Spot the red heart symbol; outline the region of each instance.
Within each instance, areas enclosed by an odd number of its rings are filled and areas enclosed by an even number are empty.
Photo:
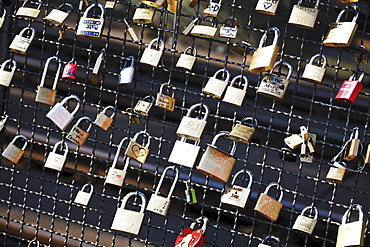
[[[117,178],[121,178],[122,176],[117,174],[116,177]]]

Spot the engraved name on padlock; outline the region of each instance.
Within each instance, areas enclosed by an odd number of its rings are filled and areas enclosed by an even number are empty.
[[[138,235],[145,215],[144,212],[146,205],[146,198],[144,194],[140,192],[129,192],[123,199],[120,208],[117,208],[111,227],[112,230],[125,232],[131,234]],[[141,208],[139,212],[138,212],[131,210],[125,209],[126,204],[129,198],[134,196],[139,196],[141,199]]]
[[[147,206],[146,210],[165,216],[166,216],[167,212],[168,212],[170,204],[170,199],[175,188],[178,178],[178,169],[174,166],[169,166],[164,169],[164,170],[154,193],[155,194],[152,194]],[[172,184],[169,192],[168,193],[167,197],[165,197],[158,195],[159,193],[160,188],[162,185],[164,178],[166,174],[170,169],[174,171],[175,173],[175,177]]]
[[[317,54],[313,56],[312,57],[309,62],[306,66],[302,76],[303,80],[304,79],[318,83],[321,83],[324,77],[326,70],[327,60],[325,56],[323,55]],[[313,63],[316,58],[320,58],[319,59],[320,62],[322,58],[323,60],[323,62],[321,66],[314,65]]]
[[[122,170],[117,168],[116,168],[123,145],[126,140],[128,140],[128,137],[123,137],[125,138],[122,138],[117,148],[117,150],[111,167],[110,167],[106,176],[105,183],[115,185],[121,187],[127,173],[127,169],[129,165],[130,158],[125,156],[124,157],[123,161],[125,162],[124,166]]]
[[[298,215],[298,216],[292,228],[292,229],[297,230],[310,234],[312,234],[313,231],[316,225],[318,217],[318,211],[316,207],[312,206],[308,206],[303,209],[300,215]],[[310,217],[304,215],[307,210],[310,210],[314,212],[314,218],[310,218]]]
[[[221,98],[224,91],[228,85],[228,84],[230,77],[230,72],[226,69],[220,69],[211,77],[210,77],[207,83],[203,89],[202,88],[202,92],[208,94],[217,98]],[[217,77],[220,73],[222,75],[222,79],[218,79]],[[225,75],[226,73],[226,77]]]
[[[75,198],[74,203],[76,203],[82,205],[87,206],[91,198],[94,188],[92,184],[88,183],[89,184],[85,184],[78,192]],[[86,191],[87,190],[89,191]]]
[[[78,68],[77,63],[76,61],[72,59],[69,63],[65,65],[62,74],[61,79],[70,81],[74,81],[76,79]]]
[[[78,97],[75,95],[71,95],[67,97],[66,97],[60,102],[56,103],[53,107],[46,115],[46,117],[53,121],[61,130],[64,130],[69,124],[73,118],[75,113],[78,111],[80,105],[80,101]],[[70,99],[74,99],[78,102],[77,103],[73,111],[71,112],[70,112],[65,108],[63,106]]]
[[[8,59],[1,64],[0,73],[0,85],[7,87],[9,87],[10,84],[13,78],[15,72],[17,68],[17,62],[15,61],[16,60]],[[7,65],[10,70],[11,71],[6,70],[6,67]]]
[[[135,134],[135,135],[130,141],[124,155],[129,157],[133,159],[142,164],[144,164],[149,154],[150,148],[149,150],[151,136],[147,132],[143,131],[140,131]],[[144,137],[143,144],[140,144],[136,141],[141,134]],[[145,142],[145,138],[147,139],[146,144]]]
[[[138,101],[134,108],[134,112],[140,115],[144,116],[148,116],[149,112],[155,101],[155,98],[149,94],[142,99]]]
[[[363,71],[358,80],[355,78],[356,74],[356,71],[348,80],[344,81],[336,96],[335,95],[335,99],[343,103],[354,103],[357,97],[363,86],[362,81],[364,77],[364,73]]]
[[[163,53],[164,49],[164,42],[163,40],[159,38],[154,38],[145,49],[139,62],[153,67],[157,67],[159,63]],[[154,43],[156,43],[157,41],[159,48],[159,50],[153,48]]]
[[[213,38],[215,35],[217,31],[218,19],[217,17],[203,16],[203,17],[198,19],[196,23],[198,23],[192,28],[190,33],[195,36],[210,38]],[[211,20],[212,26],[205,25],[201,25],[201,22],[204,20],[209,19],[209,18],[213,19]]]
[[[157,94],[155,104],[156,107],[169,111],[174,111],[176,99],[175,98],[175,90],[170,83],[163,83],[160,88],[159,92]],[[172,91],[172,92],[171,96],[164,94],[163,91],[165,86],[171,89]]]
[[[1,9],[3,13],[1,17],[0,18],[0,27],[1,29],[5,21],[6,13],[7,13],[5,8],[1,8]]]
[[[36,32],[36,30],[32,27],[26,27],[22,29],[22,30],[19,34],[15,36],[12,42],[9,47],[9,49],[15,52],[20,53],[25,55],[35,36]],[[32,33],[27,37],[22,37],[26,34],[26,30],[27,31]]]
[[[214,2],[211,1],[213,0],[209,0],[207,7],[204,9],[203,14],[208,16],[217,17],[219,12],[221,8],[221,4],[222,0],[219,0],[218,3]]]
[[[257,247],[268,247],[277,246],[275,247],[281,246],[280,244],[280,240],[277,236],[271,235],[264,237],[262,241]],[[270,243],[268,243],[273,241],[274,243],[274,245],[270,245]]]
[[[88,139],[89,133],[91,129],[92,125],[92,120],[88,117],[84,116],[86,117],[83,117],[79,118],[75,125],[72,127],[69,133],[66,137],[66,139],[79,146],[83,146],[87,139]],[[79,127],[80,126],[82,121],[87,121],[89,125],[86,131]]]
[[[190,46],[185,49],[184,53],[180,55],[179,59],[177,62],[176,67],[187,70],[191,71],[193,67],[196,60],[197,50],[195,47],[191,46]],[[190,50],[190,54],[186,53]]]
[[[261,193],[255,206],[254,209],[256,211],[265,217],[273,221],[276,221],[280,213],[281,209],[283,205],[281,202],[283,198],[283,192],[280,187],[278,183],[274,182],[268,185],[265,190],[264,193]],[[267,195],[269,189],[274,186],[276,186],[279,191],[280,189],[280,196],[278,200],[276,200]]]
[[[17,10],[16,15],[17,16],[28,18],[32,18],[34,19],[38,17],[40,13],[40,9],[42,5],[42,4],[41,0],[38,0],[37,3],[37,8],[25,7],[26,3],[30,1],[29,0],[25,0],[22,6]]]
[[[230,84],[227,88],[224,96],[222,100],[222,101],[239,107],[242,106],[248,87],[248,81],[247,77],[242,75],[238,75],[233,78]],[[239,87],[240,87],[244,84],[243,88],[238,88],[236,84],[237,81],[239,81]]]
[[[169,157],[168,161],[172,163],[176,164],[190,168],[193,168],[195,162],[197,158],[198,154],[200,150],[199,141],[196,141],[194,144],[186,142],[187,139],[182,137],[180,140],[176,140]]]
[[[326,181],[341,184],[343,181],[343,179],[346,172],[346,167],[339,162],[334,162],[333,166],[331,167],[330,168],[326,177]]]
[[[269,15],[273,15],[277,14],[275,13],[279,4],[280,0],[258,0],[258,2],[256,6],[255,10],[261,13],[267,14]]]
[[[105,130],[107,130],[110,126],[113,121],[114,115],[115,117],[115,111],[114,113],[115,108],[112,106],[108,106],[104,108],[103,111],[98,114],[94,122],[94,124]],[[110,109],[113,111],[110,117],[109,118],[106,114],[107,109],[108,110]]]
[[[85,11],[83,15],[80,19],[76,33],[76,36],[85,38],[94,39],[100,39],[101,36],[104,23],[104,18],[105,10],[104,6],[99,3],[94,3],[89,6]],[[99,7],[101,12],[100,17],[101,18],[88,18],[88,14],[93,7]]]
[[[126,64],[123,68],[121,68],[118,81],[118,84],[123,84],[128,85],[132,83],[135,71],[135,64],[134,66],[135,61],[135,57],[133,56],[129,56],[128,59],[130,62],[130,66],[126,66]],[[127,59],[125,63],[125,64],[127,63]]]
[[[18,135],[13,138],[13,139],[5,149],[2,154],[3,157],[16,164],[20,160],[23,155],[28,143],[28,141],[26,137],[22,135]],[[22,147],[21,148],[14,144],[19,139],[21,139],[24,143]]]
[[[289,19],[288,23],[292,25],[304,28],[313,29],[314,26],[316,21],[319,10],[318,8],[320,3],[320,1],[318,0],[316,1],[315,6],[314,8],[307,7],[301,6],[303,0],[299,0],[297,4],[298,5],[294,5]]]
[[[204,243],[206,239],[206,235],[205,234],[209,221],[207,217],[203,216],[197,218],[191,225],[183,230],[182,231],[176,239],[175,242],[175,247],[184,247],[188,246],[201,247]],[[202,223],[202,227],[200,229],[194,230],[195,227],[198,222]]]
[[[60,6],[56,9],[52,9],[52,10],[44,19],[52,23],[59,25],[64,24],[62,23],[66,20],[70,13],[73,9],[73,5],[69,3],[66,3],[59,5]],[[68,8],[67,9],[67,11],[65,12],[61,10],[64,7]]]
[[[234,39],[236,38],[238,30],[238,20],[234,17],[228,17],[224,22],[221,28],[220,27],[219,35],[220,37]],[[235,26],[225,26],[230,24],[227,23],[230,21],[231,21],[231,25],[233,25]]]
[[[240,123],[235,124],[235,125],[230,133],[230,138],[236,141],[244,143],[250,143],[252,139],[255,132],[256,128],[258,125],[258,121],[255,119],[251,117],[244,117],[240,122]],[[245,124],[249,121],[251,121],[253,125],[253,127],[250,127]]]
[[[145,4],[141,4],[139,7],[139,8],[136,9],[132,19],[134,23],[144,24],[148,24],[152,23],[155,12],[155,10],[153,9],[147,8]]]
[[[243,208],[245,208],[246,204],[247,201],[251,191],[252,181],[253,183],[253,177],[252,173],[248,170],[239,170],[234,176],[232,182],[225,187],[223,193],[221,197],[221,203],[227,204],[238,207]],[[247,174],[249,178],[249,182],[247,188],[241,186],[235,185],[235,182],[238,176],[242,174],[243,173]]]
[[[49,153],[48,157],[45,162],[44,166],[47,168],[52,169],[59,171],[61,171],[62,170],[66,160],[69,149],[68,150],[68,145],[66,142],[60,141],[56,143],[55,144],[53,150]],[[62,154],[58,154],[57,151],[58,146],[60,146],[62,152],[62,147],[64,147],[64,153]]]

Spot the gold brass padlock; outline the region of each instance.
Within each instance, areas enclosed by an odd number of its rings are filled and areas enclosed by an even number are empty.
[[[74,203],[79,204],[85,206],[87,206],[91,198],[94,188],[94,187],[92,184],[88,183],[81,188],[76,195],[75,200],[74,198]]]
[[[255,9],[258,12],[270,15],[274,15],[277,13],[275,13],[279,4],[280,0],[258,0],[258,2]]]
[[[345,146],[345,150],[344,154],[343,159],[347,161],[350,161],[354,159],[358,156],[358,153],[360,145],[362,145],[359,138],[359,129],[360,128],[356,127],[354,128],[353,129],[351,135],[349,139],[346,143]]]
[[[139,62],[153,67],[158,67],[158,65],[163,54],[164,49],[165,45],[163,40],[159,38],[154,38],[145,49]],[[160,50],[153,48],[154,43],[158,43],[159,49]]]
[[[70,13],[73,9],[73,5],[69,3],[65,3],[60,5],[59,6],[57,9],[53,9],[44,19],[52,23],[59,25],[63,24],[65,20],[66,20]],[[66,12],[61,10],[65,5],[67,7],[67,11]]]
[[[159,8],[167,1],[165,0],[142,0],[142,2],[143,4],[157,8]]]
[[[35,36],[36,32],[36,30],[32,27],[26,27],[22,29],[22,30],[19,34],[15,36],[12,42],[9,47],[9,49],[15,52],[20,53],[25,55]],[[26,31],[30,31],[32,33],[29,35],[26,36],[28,37],[23,37]]]
[[[2,154],[3,157],[16,164],[17,164],[23,155],[28,143],[28,141],[26,137],[22,135],[18,135],[13,138],[13,139],[8,145],[5,149]],[[19,139],[22,140],[24,142],[22,147],[21,148],[16,145],[16,141]]]
[[[222,101],[239,107],[242,106],[248,87],[248,81],[247,77],[242,75],[238,75],[233,78],[230,85],[227,88],[224,96],[222,100]],[[243,87],[244,88],[240,88],[236,87],[236,83],[239,79],[239,87]],[[244,82],[244,87],[243,84],[243,80]]]
[[[266,30],[266,31],[261,38],[258,48],[254,53],[249,67],[249,71],[252,73],[258,73],[271,70],[273,67],[277,57],[279,49],[278,42],[280,31],[277,27],[272,27]],[[274,32],[274,39],[272,44],[267,46],[264,46],[266,42],[267,38],[267,36],[269,32]]]
[[[91,129],[92,125],[92,120],[88,117],[84,116],[84,117],[79,118],[75,125],[72,127],[69,133],[66,137],[66,139],[79,146],[83,146],[87,139],[88,139],[89,133]],[[86,121],[90,124],[89,125],[86,131],[79,127],[80,123],[84,120]]]
[[[277,236],[271,235],[264,237],[262,241],[257,247],[271,247],[273,246],[268,243],[271,242],[272,239],[275,243],[276,244],[272,245],[277,247],[282,245],[280,245],[280,240]]]
[[[170,83],[163,83],[161,86],[156,98],[155,105],[156,107],[169,111],[174,111],[176,99],[175,98],[175,90]],[[166,86],[172,89],[172,95],[170,96],[163,93],[164,87]]]
[[[142,3],[139,7],[139,8],[136,9],[132,19],[134,23],[144,24],[148,24],[152,23],[155,12],[155,10],[153,9],[148,8],[145,4]]]
[[[336,0],[336,2],[341,3],[346,3],[359,2],[359,0]]]
[[[238,20],[234,17],[228,17],[224,22],[219,32],[219,36],[225,38],[235,39],[237,35],[238,31]],[[230,21],[231,21],[231,25],[227,23]],[[229,26],[226,26],[227,25]]]
[[[115,185],[121,187],[125,178],[130,161],[130,158],[125,156],[124,157],[123,162],[124,160],[124,165],[123,169],[118,169],[117,166],[119,158],[120,153],[122,149],[124,142],[129,139],[126,137],[122,138],[117,148],[112,165],[109,169],[105,179],[105,184],[110,184]]]
[[[221,98],[224,91],[228,85],[230,77],[230,73],[229,70],[225,69],[220,69],[217,71],[215,73],[212,77],[210,77],[202,91],[203,92],[217,98]],[[217,76],[222,73],[222,79],[218,79]]]
[[[214,38],[215,35],[217,31],[218,19],[217,17],[203,16],[202,18],[198,19],[197,24],[192,28],[190,33],[195,36],[210,38]],[[201,25],[201,23],[204,19],[205,20],[210,18],[212,18],[211,22],[212,24],[212,26],[205,25]]]
[[[336,20],[336,22],[332,23],[328,32],[323,42],[324,46],[337,47],[346,47],[350,46],[351,43],[356,32],[358,25],[356,22],[358,18],[359,14],[359,9],[357,5],[351,4],[346,6],[346,8],[341,11],[338,16]],[[355,14],[352,20],[353,21],[346,21],[342,22],[340,21],[344,13],[345,13],[350,10],[348,9],[351,8],[354,10]]]
[[[313,29],[319,12],[319,9],[318,9],[320,2],[319,0],[316,1],[315,6],[314,8],[306,7],[301,6],[303,0],[299,0],[297,4],[298,5],[294,5],[289,19],[288,23],[292,25],[304,28]]]
[[[343,162],[339,162],[335,161],[332,167],[331,166],[326,177],[326,181],[340,184],[344,181],[343,180],[346,170],[346,166],[341,164],[345,163]]]
[[[221,4],[222,0],[218,0],[218,3],[211,0],[209,0],[207,7],[204,9],[203,14],[207,16],[216,17],[217,17],[219,12],[221,8]]]
[[[184,53],[180,55],[179,59],[177,62],[176,67],[179,68],[191,71],[196,60],[197,53],[197,49],[195,47],[191,46],[190,46],[185,49]],[[188,51],[190,51],[190,54],[188,54]]]
[[[357,63],[368,64],[369,57],[368,56],[367,48],[363,45],[359,44],[357,47],[358,52],[355,53],[355,60]]]
[[[17,68],[17,62],[14,60],[10,59],[5,61],[1,64],[0,73],[0,85],[7,87],[9,87],[10,83],[12,80],[15,72]],[[5,69],[10,69],[10,71],[9,71]],[[8,68],[5,67],[8,65]]]
[[[254,209],[256,211],[267,218],[273,221],[276,221],[280,213],[281,209],[283,205],[281,202],[283,197],[283,192],[280,187],[278,183],[274,182],[271,182],[266,188],[264,192],[265,193],[261,193],[255,206]],[[279,189],[280,191],[280,196],[278,200],[276,200],[267,195],[269,189],[274,186],[276,186],[278,191]]]
[[[327,60],[325,56],[323,55],[317,54],[313,56],[312,57],[309,62],[306,66],[302,76],[303,80],[304,79],[318,83],[321,83],[324,77],[326,70]],[[313,64],[313,63],[316,58],[319,58],[319,63],[323,58],[323,62],[321,66],[322,67]]]
[[[150,142],[150,136],[147,132],[143,131],[138,131],[135,135],[130,141],[126,150],[124,154],[126,156],[137,161],[138,162],[142,164],[144,164],[149,154],[150,148],[149,150]],[[142,135],[147,138],[147,140],[145,144],[140,144],[137,142],[137,138],[141,135]]]
[[[166,7],[167,11],[168,11],[174,14],[178,14],[179,6],[180,1],[176,0],[166,0],[167,5],[167,9]]]
[[[318,211],[316,207],[312,206],[308,206],[304,208],[301,213],[297,218],[292,228],[292,229],[297,230],[310,234],[312,234],[313,231],[316,225],[318,217]],[[311,212],[314,211],[314,218],[310,218],[310,217],[304,215],[307,210],[309,210],[310,208]]]
[[[17,10],[16,15],[17,16],[21,17],[30,18],[36,19],[39,15],[40,13],[40,9],[42,5],[42,4],[41,0],[37,0],[37,8],[35,8],[25,7],[26,3],[30,1],[31,0],[25,0],[22,6]]]
[[[230,133],[230,138],[236,141],[248,144],[249,143],[250,143],[258,125],[258,121],[255,119],[251,117],[244,117],[240,122],[240,123],[235,124],[235,125]],[[245,124],[249,121],[251,121],[253,126],[254,127],[250,127]]]
[[[44,167],[58,171],[62,171],[64,165],[68,154],[69,148],[68,150],[68,145],[67,143],[63,141],[58,141],[60,142],[55,143],[53,150],[49,154],[45,162]],[[62,154],[58,154],[57,151],[58,146],[60,146],[61,153],[64,146],[64,153]]]
[[[5,8],[1,8],[0,10],[0,14],[2,10],[3,12],[3,13],[0,17],[0,27],[1,29],[5,21],[6,13],[7,13]]]
[[[229,44],[229,49],[242,56],[246,56],[253,48],[253,47],[249,42],[242,40],[240,40],[240,41],[232,43]]]
[[[35,98],[35,102],[41,103],[49,105],[54,105],[54,103],[57,91],[56,89],[60,74],[61,68],[61,61],[58,57],[54,56],[48,58],[45,64],[41,80],[41,82],[37,89],[37,93]],[[44,86],[47,75],[48,68],[52,60],[55,60],[58,64],[58,68],[56,73],[55,76],[53,85],[51,89]]]
[[[83,15],[80,19],[76,33],[76,36],[85,38],[94,39],[100,39],[101,37],[102,32],[104,24],[104,19],[105,9],[103,5],[99,3],[94,3],[89,6],[85,11]],[[99,18],[89,18],[88,15],[90,11],[93,7],[97,7],[100,8],[101,13]]]
[[[155,101],[155,98],[149,94],[142,99],[138,101],[134,108],[134,112],[137,114],[144,116],[148,116],[149,112]]]
[[[141,118],[136,115],[136,113],[134,116],[134,109],[132,108],[127,108],[124,113],[126,115],[127,121],[128,121],[135,124],[141,124]]]
[[[105,130],[107,130],[110,126],[113,121],[114,115],[115,117],[115,111],[114,113],[115,108],[112,106],[108,106],[104,108],[103,111],[98,114],[94,122],[94,124]],[[110,109],[113,111],[110,117],[109,118],[106,114],[107,109],[108,110]]]

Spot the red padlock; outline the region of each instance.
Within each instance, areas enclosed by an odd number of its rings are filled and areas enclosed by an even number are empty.
[[[189,227],[183,230],[177,238],[175,242],[175,247],[201,247],[204,243],[206,239],[206,237],[205,232],[207,227],[208,221],[209,221],[207,217],[203,216],[198,218],[197,218]],[[200,221],[203,220],[203,224],[202,228],[194,231],[194,228],[198,221]]]
[[[356,99],[363,86],[361,82],[364,76],[364,71],[359,78],[358,80],[355,80],[355,77],[356,73],[355,73],[346,81],[344,81],[335,98],[339,101],[343,103],[353,103]]]
[[[66,64],[63,70],[63,72],[61,78],[62,79],[70,81],[72,81],[76,79],[77,71],[78,69],[77,62],[73,60]]]

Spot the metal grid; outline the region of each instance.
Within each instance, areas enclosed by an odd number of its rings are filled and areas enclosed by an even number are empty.
[[[41,18],[62,2],[44,1],[39,19],[27,20],[15,16],[15,12],[21,5],[22,1],[16,1],[7,10],[6,20],[1,31],[1,62],[11,57],[18,62],[17,72],[9,88],[2,88],[1,102],[4,115],[10,115],[0,142],[3,150],[17,134],[25,135],[29,141],[25,154],[17,165],[3,158],[0,167],[1,242],[6,246],[26,246],[36,235],[42,244],[53,246],[171,246],[180,232],[201,214],[210,218],[205,246],[257,246],[265,236],[271,234],[279,236],[283,246],[334,246],[338,227],[344,212],[354,203],[362,204],[366,222],[369,210],[368,167],[358,173],[348,172],[342,185],[324,181],[331,164],[330,160],[347,140],[353,127],[359,127],[361,143],[366,144],[369,119],[368,88],[365,77],[363,89],[354,104],[346,105],[336,102],[334,97],[342,82],[360,67],[366,71],[368,66],[354,62],[357,44],[367,44],[368,0],[358,3],[361,10],[355,39],[349,48],[330,48],[323,46],[321,42],[330,24],[345,5],[330,0],[321,2],[319,17],[314,30],[304,30],[286,24],[295,1],[281,1],[277,15],[271,16],[256,13],[254,9],[257,1],[224,0],[219,18],[221,22],[231,15],[239,19],[239,39],[245,39],[256,47],[263,32],[271,26],[277,26],[281,31],[279,42],[280,49],[278,59],[289,62],[294,69],[287,96],[280,102],[255,94],[261,75],[251,74],[247,70],[251,55],[240,56],[228,50],[228,40],[220,38],[210,39],[181,35],[183,27],[200,14],[207,3],[203,1],[194,9],[188,8],[188,1],[181,0],[179,14],[175,16],[163,9],[157,9],[153,24],[138,25],[130,21],[140,1],[118,1],[114,10],[107,10],[102,40],[77,39],[73,30],[83,12],[77,10],[79,1],[70,1],[75,7],[66,22],[69,27],[66,39],[58,40],[58,27],[46,25]],[[136,236],[110,230],[114,214],[126,194],[131,191],[141,191],[149,198],[158,182],[164,168],[169,165],[168,157],[176,138],[175,131],[182,117],[190,106],[198,102],[208,104],[211,112],[201,144],[202,152],[217,132],[231,129],[232,125],[245,116],[255,117],[259,123],[253,141],[248,145],[239,143],[235,155],[237,161],[232,174],[242,169],[249,169],[254,175],[251,194],[246,209],[239,209],[220,204],[220,196],[224,185],[195,171],[180,167],[180,176],[173,195],[168,215],[164,217],[146,211],[140,234]],[[82,106],[75,117],[88,116],[92,119],[107,105],[115,106],[115,121],[107,132],[93,126],[85,145],[80,148],[71,144],[66,164],[62,172],[51,171],[43,166],[47,156],[56,142],[64,138],[67,132],[62,132],[44,117],[51,107],[33,102],[46,59],[54,54],[66,63],[73,58],[78,61],[79,71],[75,82],[59,80],[57,90],[57,101],[72,93],[80,97]],[[144,165],[131,161],[123,187],[118,188],[104,184],[105,175],[112,163],[118,144],[123,137],[132,136],[142,129],[151,134],[150,156]],[[228,68],[234,76],[241,73],[249,78],[248,92],[242,108],[233,107],[200,92],[210,76],[220,68]],[[148,117],[142,117],[142,124],[134,124],[126,119],[125,110],[147,95],[156,95],[161,84],[169,80],[176,90],[176,105],[174,113],[153,107]],[[308,126],[311,133],[317,134],[315,161],[311,163],[291,162],[279,157],[285,136],[298,132],[301,125]],[[283,208],[278,220],[272,222],[255,213],[253,208],[258,196],[270,182],[277,181],[284,191]],[[323,84],[316,84],[300,79],[305,65],[315,53],[325,54],[328,59],[327,72]],[[163,38],[166,42],[162,65],[158,68],[150,68],[138,62],[146,45],[155,37]],[[312,235],[297,233],[291,229],[296,218],[304,207],[310,205],[316,206],[319,211],[318,223]],[[37,29],[37,35],[26,56],[10,52],[8,47],[12,39],[24,27],[29,25]],[[174,67],[178,57],[190,44],[198,48],[196,65],[190,74]],[[130,55],[136,56],[134,86],[126,87],[117,84],[118,72]],[[96,186],[88,208],[73,203],[77,191],[87,182]],[[91,71],[102,48],[107,49],[99,84],[91,84]],[[191,179],[199,200],[198,204],[188,205],[184,199],[185,181]],[[127,19],[139,35],[140,42],[132,42],[122,18]],[[170,173],[163,187],[163,194],[167,193],[172,177]],[[139,208],[135,202],[130,202],[128,208]]]

